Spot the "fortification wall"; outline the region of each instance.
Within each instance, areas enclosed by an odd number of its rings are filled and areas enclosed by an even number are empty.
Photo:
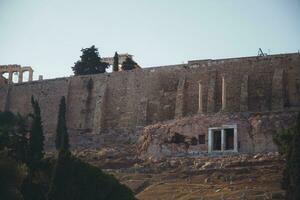
[[[218,112],[222,110],[226,112],[283,110],[293,108],[298,108],[300,104],[300,54],[286,54],[263,57],[256,57],[198,61],[191,61],[187,64],[132,70],[95,75],[64,78],[26,83],[0,86],[0,109],[18,112],[24,115],[31,112],[30,99],[32,95],[39,100],[42,112],[42,117],[48,144],[52,141],[55,132],[58,106],[61,96],[67,96],[67,121],[70,132],[75,144],[81,144],[86,145],[87,141],[91,145],[100,142],[99,136],[103,136],[108,132],[129,136],[136,128],[162,121],[196,114],[200,112]],[[201,102],[199,100],[199,83],[201,83]]]

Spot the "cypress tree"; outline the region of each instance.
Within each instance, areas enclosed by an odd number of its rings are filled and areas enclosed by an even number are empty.
[[[57,125],[56,134],[55,145],[57,150],[64,149],[62,150],[68,151],[69,149],[69,144],[68,133],[66,123],[66,116],[65,118],[66,110],[66,104],[64,95],[61,99],[59,107],[59,111]]]
[[[113,64],[113,71],[118,71],[119,69],[119,56],[117,52],[115,52]]]
[[[31,102],[33,109],[33,114],[31,114],[32,120],[32,122],[30,131],[29,146],[29,154],[28,156],[31,167],[39,162],[40,162],[44,155],[44,151],[43,147],[44,143],[44,139],[42,123],[41,116],[40,108],[38,103],[32,96],[31,98]]]
[[[66,181],[70,181],[70,177],[68,176],[69,172],[69,165],[71,161],[71,154],[69,151],[69,141],[65,115],[66,111],[66,106],[65,97],[63,96],[60,101],[58,119],[56,133],[55,145],[58,152],[58,156],[57,161],[54,168],[53,174],[51,180],[50,187],[49,191],[47,195],[47,200],[61,200],[68,199],[69,194],[65,191],[66,183]]]
[[[137,63],[133,61],[130,57],[125,58],[127,59],[122,63],[122,69],[125,70],[131,70],[136,68]]]

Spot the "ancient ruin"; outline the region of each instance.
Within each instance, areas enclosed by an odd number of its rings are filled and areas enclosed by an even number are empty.
[[[71,145],[75,149],[100,147],[105,144],[137,143],[140,158],[184,155],[202,155],[214,153],[245,153],[270,152],[278,150],[271,139],[273,135],[294,123],[296,114],[300,109],[300,53],[210,60],[196,60],[183,64],[101,74],[71,77],[40,81],[33,81],[25,84],[7,85],[0,85],[0,110],[8,110],[25,115],[31,112],[30,98],[32,94],[40,103],[46,138],[46,148],[53,148],[59,100],[64,95],[67,100],[67,123],[70,134]]]
[[[13,82],[13,75],[16,74],[18,75],[18,83],[22,83],[23,81],[23,75],[25,72],[29,72],[28,82],[33,80],[33,70],[32,68],[28,66],[22,67],[19,65],[0,65],[0,85],[1,83],[5,83],[12,84]],[[2,76],[6,73],[8,73],[8,77],[7,80]]]

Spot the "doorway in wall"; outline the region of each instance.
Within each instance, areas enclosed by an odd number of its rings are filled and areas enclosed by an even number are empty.
[[[234,129],[232,128],[227,128],[229,129],[224,129],[225,137],[225,150],[234,150]]]
[[[223,125],[219,127],[212,127],[208,129],[208,150],[209,152],[216,151],[220,151],[237,152],[238,150],[238,146],[237,125]]]
[[[221,151],[221,130],[214,130],[213,133],[213,151]]]

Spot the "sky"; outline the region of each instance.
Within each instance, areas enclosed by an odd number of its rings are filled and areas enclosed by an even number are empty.
[[[19,64],[23,66],[33,66],[35,79],[42,74],[46,79],[73,75],[71,68],[81,55],[81,49],[95,45],[98,49],[101,57],[113,56],[115,51],[119,53],[129,53],[134,55],[134,60],[138,62],[140,66],[147,67],[177,64],[197,59],[213,59],[235,57],[256,56],[260,47],[265,53],[272,54],[298,52],[300,48],[300,0],[105,0],[0,0],[0,65],[11,64]]]

